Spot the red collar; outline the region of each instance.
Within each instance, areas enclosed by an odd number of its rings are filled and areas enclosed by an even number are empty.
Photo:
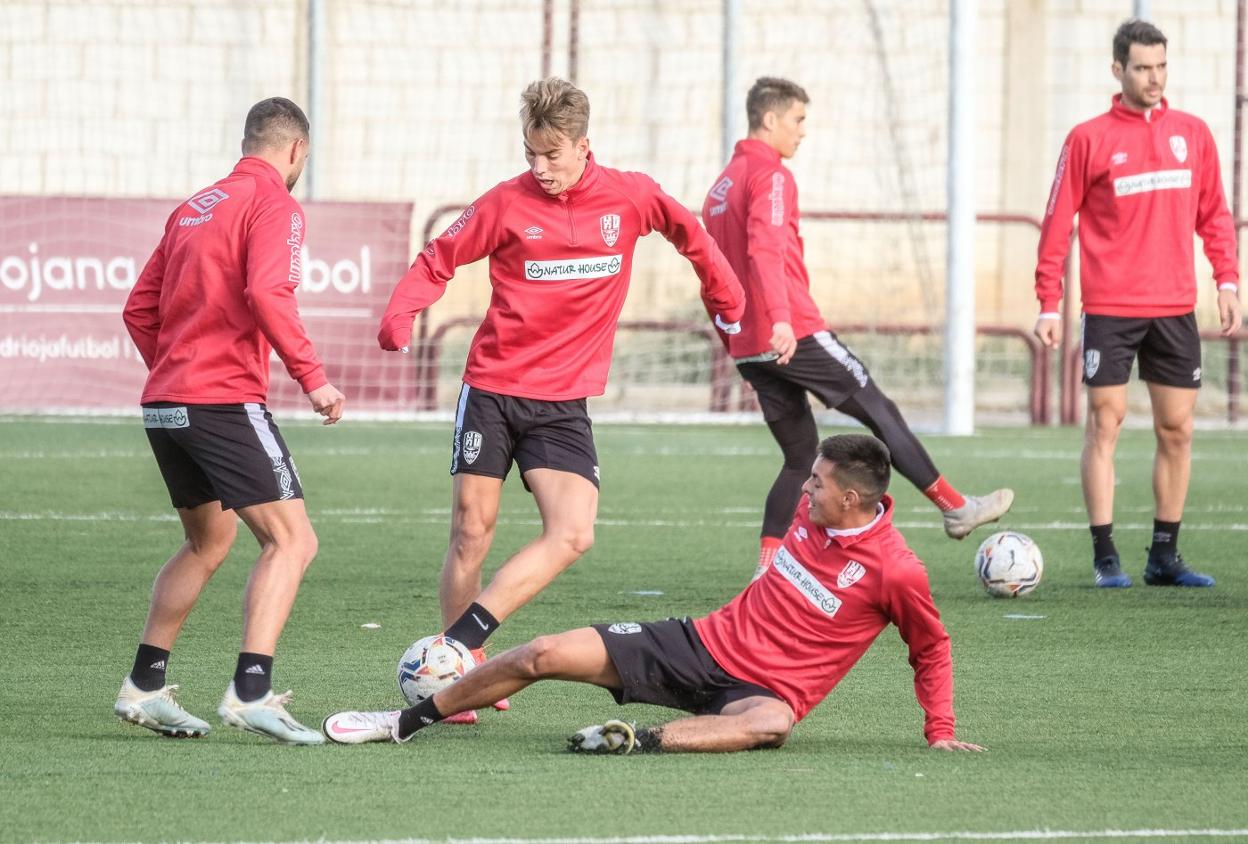
[[[265,179],[286,190],[285,182],[275,167],[263,159],[253,156],[245,156],[235,165],[233,173],[250,175]]]
[[[1111,113],[1119,118],[1147,123],[1155,123],[1169,113],[1168,102],[1163,96],[1159,104],[1146,113],[1130,108],[1122,103],[1122,94],[1117,94],[1112,97]]]
[[[600,175],[592,150],[587,155],[585,168],[579,180],[573,185],[560,194],[552,196],[546,193],[541,186],[533,176],[531,171],[527,172],[528,178],[521,180],[533,191],[551,200],[562,201],[575,199],[586,193],[594,187]]]
[[[737,142],[734,148],[734,154],[747,154],[762,157],[772,162],[779,163],[782,157],[773,147],[763,141],[753,138],[746,138]]]

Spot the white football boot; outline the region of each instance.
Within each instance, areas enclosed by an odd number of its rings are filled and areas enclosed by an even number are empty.
[[[572,752],[608,754],[629,754],[635,747],[635,733],[633,725],[617,720],[610,720],[601,725],[592,725],[579,731],[568,738],[568,749]]]
[[[324,719],[322,729],[326,737],[332,742],[342,744],[359,744],[371,742],[401,742],[410,740],[410,736],[403,740],[398,737],[400,711],[343,711],[332,714]]]
[[[141,726],[166,736],[177,738],[189,738],[202,737],[210,732],[209,724],[185,711],[177,702],[174,695],[177,685],[166,685],[154,691],[141,691],[127,675],[123,682],[114,707],[115,714],[122,720]]]
[[[232,680],[218,709],[218,714],[226,724],[290,745],[317,745],[325,743],[321,732],[306,727],[293,718],[285,708],[294,695],[289,691],[279,695],[270,690],[262,698],[248,702],[241,701],[237,696]]]
[[[951,538],[961,540],[981,525],[996,521],[1010,509],[1014,500],[1014,491],[1008,488],[1002,488],[982,496],[964,496],[965,502],[963,506],[943,513],[944,528],[947,535]]]

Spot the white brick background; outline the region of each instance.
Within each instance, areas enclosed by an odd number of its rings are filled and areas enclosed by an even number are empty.
[[[306,3],[301,0],[3,0],[0,7],[0,192],[180,197],[222,175],[235,160],[245,111],[259,98],[281,93],[306,105]],[[412,201],[417,229],[439,204],[468,200],[523,168],[516,116],[519,90],[541,72],[541,0],[327,0],[323,105],[313,152],[320,198]],[[862,0],[742,0],[738,102],[758,74],[790,76],[812,94],[808,138],[794,164],[805,210],[938,210],[944,205],[947,29],[945,0],[875,0],[885,41],[877,45]],[[719,168],[721,0],[581,0],[578,79],[594,103],[590,138],[604,164],[649,172],[677,197],[696,207]],[[981,0],[976,75],[979,83],[976,152],[979,210],[1040,214],[1060,143],[1071,126],[1104,110],[1116,86],[1109,72],[1111,35],[1131,9],[1131,0]],[[937,226],[810,223],[803,228],[816,292],[833,321],[934,321],[943,301],[944,230]],[[1152,15],[1170,38],[1170,103],[1205,118],[1219,143],[1230,189],[1235,3],[1231,0],[1153,0]],[[1028,327],[1035,311],[1030,279],[1035,233],[984,226],[978,239],[979,319]],[[644,244],[627,317],[658,309],[671,315],[697,313],[694,277],[662,242]],[[453,283],[441,313],[480,312],[489,295],[479,267]],[[566,72],[568,0],[556,0],[553,71]],[[1011,50],[1044,47],[1037,62],[1011,63]],[[891,105],[882,82],[885,61],[895,89]],[[1021,141],[1013,124],[1021,114],[1029,128]],[[1011,18],[1032,21],[1011,31]]]

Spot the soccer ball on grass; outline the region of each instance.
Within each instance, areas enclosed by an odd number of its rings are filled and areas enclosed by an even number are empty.
[[[975,561],[976,573],[987,592],[994,597],[1012,598],[1022,596],[1033,590],[1039,584],[1043,571],[1043,559],[1037,544],[1024,534],[1013,531],[1002,531],[989,536],[980,546],[976,553]]]
[[[440,634],[423,637],[412,644],[404,654],[398,665],[398,681],[401,692],[410,705],[414,706],[454,682],[477,664],[470,650],[458,641]]]

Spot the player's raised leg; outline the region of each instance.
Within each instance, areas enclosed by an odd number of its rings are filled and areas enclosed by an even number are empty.
[[[883,393],[872,379],[864,386],[837,405],[837,409],[856,419],[869,428],[889,449],[892,465],[941,510],[946,534],[953,539],[963,539],[979,526],[996,521],[1011,508],[1014,497],[1013,491],[1007,488],[999,489],[982,496],[963,495],[938,470],[927,451],[915,435],[894,402]]]
[[[1151,585],[1172,585],[1196,587],[1209,587],[1215,584],[1214,578],[1188,569],[1178,552],[1177,541],[1190,480],[1193,421],[1197,389],[1169,386],[1148,382],[1153,411],[1154,429],[1157,443],[1153,474],[1153,488],[1156,504],[1153,538],[1145,571],[1145,582]]]
[[[494,701],[511,695],[540,680],[557,679],[591,684],[610,689],[620,689],[621,681],[599,633],[592,628],[583,628],[560,634],[540,637],[489,660],[437,694],[415,706],[401,711],[383,712],[344,711],[329,716],[323,723],[324,734],[335,743],[352,744],[379,741],[406,741],[419,730],[458,713],[488,706]]]
[[[218,500],[195,506],[177,508],[186,536],[184,543],[162,568],[155,579],[149,612],[132,670],[124,681],[115,705],[115,711],[119,718],[162,734],[177,737],[195,737],[207,734],[211,730],[206,722],[187,713],[175,700],[172,692],[178,687],[166,685],[166,673],[171,651],[183,625],[204,586],[223,562],[235,540],[237,519],[233,512],[222,510]]]
[[[237,511],[261,545],[261,552],[252,570],[245,594],[243,640],[234,676],[217,711],[225,723],[287,744],[316,744],[324,741],[319,733],[300,724],[285,709],[291,693],[275,694],[271,687],[274,655],[278,639],[292,608],[304,573],[317,553],[318,543],[302,499],[296,498],[242,507]]]
[[[1115,473],[1114,458],[1118,437],[1126,412],[1126,383],[1106,386],[1088,386],[1084,445],[1081,458],[1081,481],[1093,542],[1094,569],[1096,585],[1103,588],[1123,588],[1132,586],[1131,578],[1121,570],[1120,560],[1112,539],[1112,531]]]

